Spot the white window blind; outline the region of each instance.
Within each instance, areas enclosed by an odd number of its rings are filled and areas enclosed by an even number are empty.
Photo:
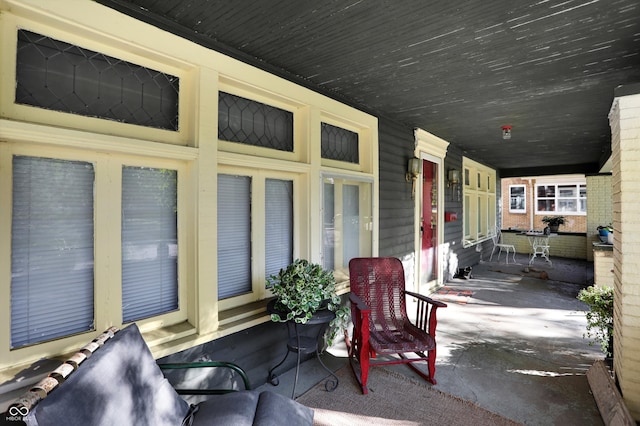
[[[265,185],[265,192],[266,196],[265,205],[265,218],[266,230],[265,253],[265,267],[266,277],[277,274],[281,268],[284,268],[293,261],[293,181],[287,180],[267,179]]]
[[[11,347],[15,348],[94,329],[94,269],[93,265],[94,207],[94,168],[91,163],[22,156],[14,156],[13,161],[13,181],[11,281]]]
[[[344,231],[343,254],[343,265],[348,265],[351,258],[357,257],[360,253],[360,218],[359,205],[360,201],[359,192],[359,187],[356,185],[351,185],[345,184],[343,187],[343,204],[344,216],[343,227]]]
[[[122,295],[123,323],[172,311],[178,309],[177,190],[177,171],[173,170],[124,166],[122,172]]]
[[[222,299],[250,292],[252,288],[251,275],[251,178],[247,176],[237,176],[220,174],[218,180],[218,298]]]

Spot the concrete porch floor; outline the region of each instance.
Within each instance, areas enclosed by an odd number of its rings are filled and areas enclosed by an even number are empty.
[[[453,290],[468,290],[473,294],[469,297],[455,294],[437,297],[448,303],[448,307],[438,311],[436,389],[476,403],[489,410],[528,425],[603,425],[585,374],[595,360],[604,359],[598,345],[590,346],[583,334],[586,328],[585,306],[575,298],[579,290],[592,283],[593,271],[590,262],[553,258],[553,267],[538,259],[531,269],[526,255],[516,255],[517,264],[506,265],[503,258],[498,262],[484,262],[473,267],[472,278],[468,280],[454,279],[445,285]],[[316,360],[312,359],[301,365],[296,397],[328,376]],[[326,365],[334,371],[348,364],[343,341],[339,342],[321,357]],[[280,384],[276,388],[268,383],[260,387],[291,396],[294,369],[280,375]],[[386,367],[409,376],[418,378],[406,364]],[[550,279],[540,279],[543,270]]]

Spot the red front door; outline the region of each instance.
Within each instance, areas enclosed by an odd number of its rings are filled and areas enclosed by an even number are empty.
[[[423,174],[422,197],[421,252],[420,275],[420,285],[422,286],[438,279],[438,215],[438,183],[437,179],[438,175],[438,164],[426,160],[422,160]]]

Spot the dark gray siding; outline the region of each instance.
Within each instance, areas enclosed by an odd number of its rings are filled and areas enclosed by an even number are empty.
[[[411,197],[411,184],[405,181],[408,160],[414,156],[414,138],[413,129],[399,125],[389,120],[379,119],[379,216],[380,220],[379,231],[379,255],[402,258],[413,252],[414,248],[414,216],[414,203]]]

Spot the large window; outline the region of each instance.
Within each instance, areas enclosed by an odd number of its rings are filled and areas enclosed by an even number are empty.
[[[265,285],[267,277],[285,267],[293,260],[294,223],[293,212],[293,180],[277,178],[273,176],[265,177],[263,172],[245,171],[246,174],[218,174],[218,299],[226,299],[224,306],[229,307],[261,299],[266,296]]]
[[[468,247],[491,237],[495,231],[496,223],[496,175],[495,170],[467,158],[463,158],[464,178],[464,246]]]
[[[582,214],[586,214],[586,206],[587,198],[586,183],[546,183],[536,185],[536,213],[542,214],[549,213],[574,214],[578,215]]]
[[[135,160],[136,165],[126,164],[134,161],[125,156],[97,155],[75,150],[57,158],[37,157],[37,149],[15,147],[10,164],[12,186],[11,211],[11,325],[10,348],[18,349],[39,343],[54,344],[54,340],[101,328],[106,324],[120,325],[135,321],[140,323],[160,321],[168,325],[186,320],[184,297],[186,282],[180,284],[178,196],[180,166],[175,161]],[[140,166],[147,161],[152,167]],[[175,168],[164,166],[173,163]]]

